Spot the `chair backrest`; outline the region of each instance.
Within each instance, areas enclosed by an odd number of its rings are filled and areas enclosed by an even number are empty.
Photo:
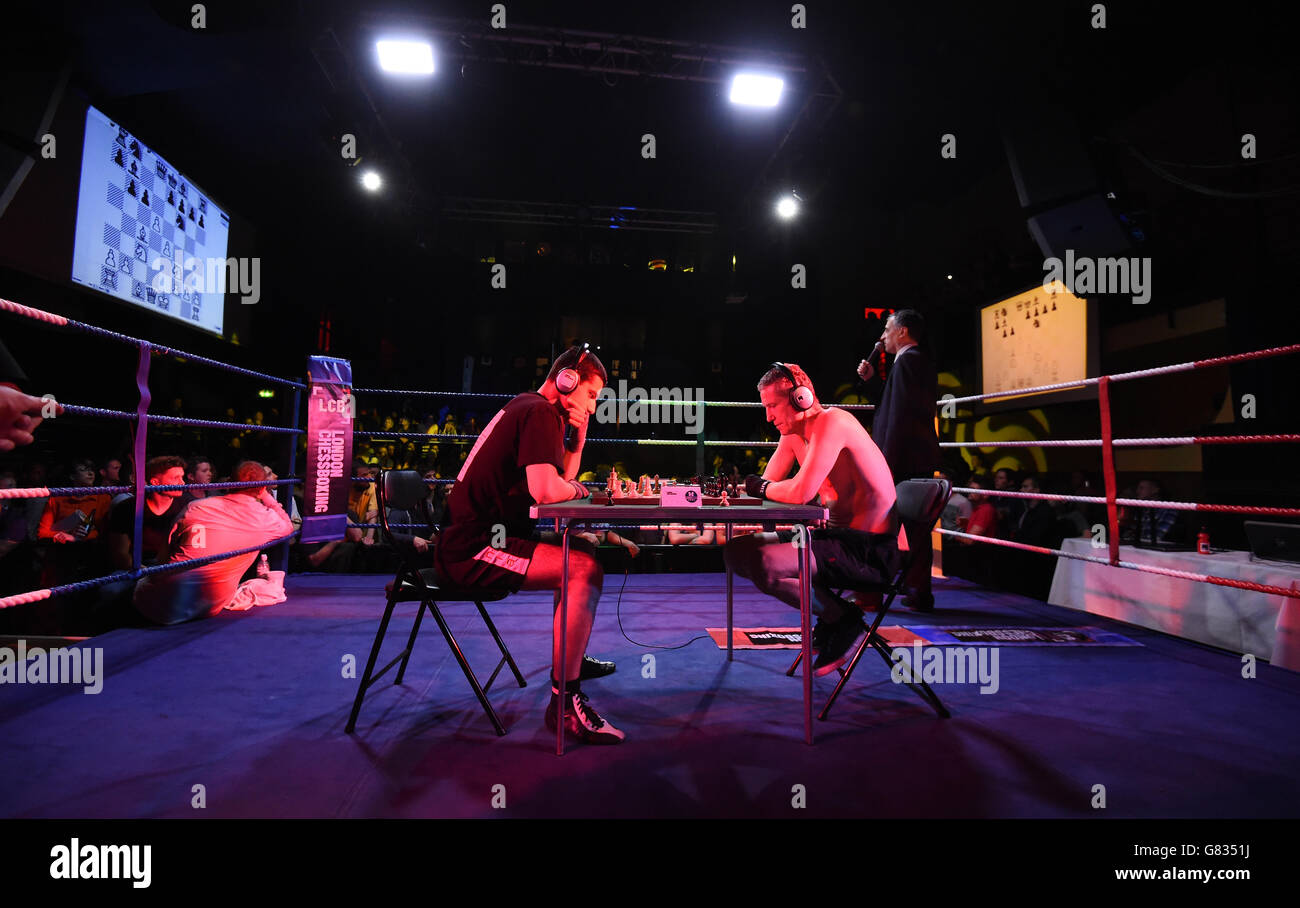
[[[897,501],[896,512],[902,523],[931,527],[937,522],[947,504],[952,492],[952,485],[946,478],[904,480],[896,486]]]
[[[389,470],[380,472],[377,483],[379,516],[385,535],[391,544],[393,533],[389,527],[388,515],[390,510],[407,512],[412,519],[398,522],[423,522],[432,525],[428,499],[428,487],[419,472],[414,470]]]

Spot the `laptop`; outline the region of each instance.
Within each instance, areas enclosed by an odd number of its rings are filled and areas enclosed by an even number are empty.
[[[1258,521],[1245,521],[1244,526],[1250,544],[1252,561],[1267,561],[1300,564],[1300,525]]]

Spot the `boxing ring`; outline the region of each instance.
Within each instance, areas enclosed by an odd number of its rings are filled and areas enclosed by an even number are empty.
[[[1266,507],[1121,497],[1116,482],[1115,449],[1205,445],[1293,444],[1300,441],[1300,433],[1208,436],[1200,435],[1116,438],[1111,431],[1111,387],[1123,382],[1300,353],[1300,344],[1283,346],[1067,382],[958,397],[948,395],[935,403],[940,407],[1095,386],[1098,390],[1100,438],[940,441],[940,448],[990,450],[1010,447],[1099,449],[1105,495],[1089,496],[954,487],[956,493],[1106,506],[1106,541],[1107,556],[1089,555],[1071,548],[1052,548],[938,528],[940,536],[1038,554],[1281,598],[1276,625],[1288,634],[1298,633],[1300,588],[1263,583],[1200,571],[1173,568],[1121,558],[1118,508],[1124,507],[1264,517],[1300,517],[1300,508]],[[145,490],[144,469],[150,423],[247,432],[246,423],[176,417],[150,413],[152,394],[148,381],[150,360],[157,354],[272,383],[292,391],[293,426],[255,426],[256,430],[284,435],[289,473],[295,473],[298,440],[307,430],[298,425],[303,384],[129,336],[0,298],[0,312],[137,347],[139,354],[136,382],[140,398],[135,412],[61,404],[65,416],[133,421],[134,484],[92,487],[96,494],[135,493],[133,568],[97,578],[0,598],[0,608],[8,608],[109,584],[193,567],[268,547],[260,546],[212,555],[192,561],[153,566],[141,565],[141,528]],[[696,440],[588,436],[587,445],[694,448],[698,473],[702,473],[705,448],[775,448],[776,441],[704,439],[702,423]],[[352,388],[359,402],[386,397],[439,399],[490,403],[507,401],[515,395],[410,389]],[[472,445],[479,436],[471,433],[426,435],[407,431],[356,430],[353,438],[405,443]],[[81,487],[39,487],[0,490],[0,499],[41,498],[86,494]],[[254,487],[259,483],[224,483],[151,487],[156,491],[205,489],[213,491]],[[762,408],[758,401],[700,400],[695,403],[707,414],[709,408]],[[289,504],[288,487],[303,482],[302,477],[292,476],[262,483],[280,487],[282,504]],[[609,529],[664,530],[678,524],[636,523],[607,525]],[[726,532],[757,530],[759,525],[705,524],[703,528]],[[276,540],[278,567],[286,563],[288,545],[297,533]],[[613,402],[652,405],[682,402],[613,398]],[[872,404],[837,404],[848,411],[871,411]],[[349,528],[372,529],[380,525],[348,521]],[[449,484],[455,479],[425,479],[427,484]],[[394,524],[394,528],[415,529],[418,525]],[[1288,639],[1285,644],[1289,651],[1298,644]]]

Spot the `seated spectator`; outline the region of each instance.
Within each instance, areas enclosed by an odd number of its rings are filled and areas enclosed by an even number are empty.
[[[1056,515],[1049,502],[1043,500],[1023,499],[1026,506],[1022,512],[1011,537],[1014,541],[1030,545],[1049,546],[1053,544]],[[1037,478],[1030,475],[1024,477],[1021,483],[1020,492],[1037,493],[1041,491]]]
[[[972,492],[969,497],[972,506],[972,510],[965,533],[978,536],[997,537],[999,533],[999,517],[995,507],[987,496]],[[988,478],[978,475],[972,475],[967,483],[968,487],[982,489],[988,487]],[[974,545],[976,541],[963,539],[965,545]]]
[[[962,493],[953,492],[940,518],[942,528],[952,530],[965,531],[972,511],[972,503]],[[945,466],[940,469],[940,474],[955,487],[959,487],[963,485],[958,468]]]
[[[39,523],[38,538],[63,544],[99,538],[107,518],[112,496],[102,493],[87,494],[53,497],[49,499]],[[96,466],[93,460],[82,459],[75,462],[70,477],[71,485],[93,489],[96,475]]]
[[[183,482],[187,484],[207,484],[213,481],[213,467],[210,458],[201,454],[195,454],[186,462]],[[209,495],[207,491],[200,489],[189,489],[184,494],[189,499],[201,499]]]
[[[1013,497],[994,496],[993,501],[998,514],[999,524],[1009,536],[1011,529],[1018,526],[1022,515],[1027,506],[1026,500]],[[1020,477],[1013,470],[1002,468],[995,471],[993,488],[998,491],[1019,491]]]
[[[146,492],[143,514],[141,544],[142,565],[152,565],[165,561],[169,553],[169,543],[174,526],[189,503],[182,490]],[[133,566],[133,545],[135,498],[134,494],[128,494],[113,505],[108,521],[107,536],[109,561],[114,570],[131,570]],[[146,463],[145,476],[149,486],[184,484],[185,463],[180,457],[160,456],[151,459]]]
[[[123,464],[121,460],[114,457],[110,457],[102,462],[98,471],[97,485],[106,486],[114,486],[121,485],[121,471]]]
[[[1091,536],[1091,524],[1083,504],[1077,502],[1057,501],[1052,503],[1056,518],[1056,535],[1061,540],[1080,537]],[[1069,490],[1059,493],[1085,496],[1094,494],[1085,479],[1081,485],[1072,478]],[[1059,491],[1059,489],[1049,486],[1049,491]]]
[[[1125,510],[1130,532],[1136,545],[1177,544],[1184,542],[1186,537],[1186,527],[1178,511],[1166,508],[1138,507]],[[1144,478],[1138,482],[1135,497],[1142,500],[1162,500],[1164,495],[1163,489],[1159,481],[1151,478]],[[1125,530],[1121,528],[1121,538],[1125,539]]]
[[[302,517],[295,497],[292,493],[288,495],[289,505],[287,512],[295,529],[301,528]],[[269,483],[275,482],[280,478],[271,465],[265,465],[266,479]],[[280,497],[280,486],[272,485],[267,487],[278,501]]]
[[[267,543],[292,532],[293,524],[266,486],[234,490],[229,494],[191,502],[175,527],[169,561],[174,563]],[[253,551],[189,569],[145,577],[136,586],[133,599],[136,610],[155,624],[169,625],[217,614],[232,601],[243,575],[258,557],[259,552]],[[243,461],[236,468],[233,479],[242,482],[266,479],[266,467],[254,461]]]

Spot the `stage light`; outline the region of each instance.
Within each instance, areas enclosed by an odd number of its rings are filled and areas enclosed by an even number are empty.
[[[793,218],[798,213],[798,205],[796,200],[792,195],[781,199],[776,206],[776,210],[779,216],[785,219]]]
[[[373,192],[378,190],[382,185],[382,180],[376,171],[367,171],[362,177],[362,185],[368,190]]]
[[[778,104],[783,88],[783,80],[777,77],[760,75],[751,73],[738,73],[732,80],[729,99],[732,103],[744,106],[763,107],[774,107]]]
[[[380,67],[386,72],[400,74],[428,75],[434,73],[434,64],[432,48],[427,42],[417,41],[401,41],[381,40],[376,43]]]

